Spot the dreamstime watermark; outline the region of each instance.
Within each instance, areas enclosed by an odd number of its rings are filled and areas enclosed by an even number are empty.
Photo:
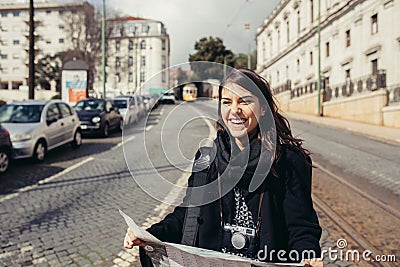
[[[335,248],[329,247],[321,251],[321,255],[320,259],[335,262],[335,261],[346,262],[359,262],[363,261],[370,262],[396,262],[397,260],[396,255],[378,255],[369,250],[359,251],[357,250],[347,249],[347,240],[343,239],[338,239]],[[283,250],[268,250],[268,246],[265,246],[264,249],[259,251],[257,255],[258,260],[263,261],[271,261],[278,260],[284,262],[290,261],[293,262],[299,262],[304,259],[314,259],[318,258],[316,252],[312,250],[305,250],[301,252],[294,250],[287,251]]]

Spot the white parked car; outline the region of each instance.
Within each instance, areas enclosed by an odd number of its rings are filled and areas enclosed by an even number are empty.
[[[138,122],[140,118],[140,113],[139,109],[136,105],[135,100],[132,96],[132,98],[128,97],[117,97],[113,99],[114,104],[116,105],[121,115],[124,119],[124,125],[127,125]]]
[[[33,157],[37,161],[44,161],[48,151],[54,148],[58,147],[67,143],[71,143],[75,147],[79,147],[82,143],[80,124],[79,118],[73,108],[68,104],[59,100],[38,101],[40,100],[29,100],[27,101],[17,102],[5,105],[0,108],[0,121],[5,129],[9,130],[14,149],[14,159]]]
[[[170,91],[168,91],[164,93],[163,94],[161,97],[161,103],[165,104],[166,103],[175,104],[175,96],[174,92]]]

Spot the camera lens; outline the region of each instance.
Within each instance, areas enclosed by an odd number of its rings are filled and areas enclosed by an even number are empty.
[[[246,243],[246,239],[244,235],[240,233],[236,232],[232,234],[231,241],[231,242],[234,248],[239,249],[243,249],[245,247]]]

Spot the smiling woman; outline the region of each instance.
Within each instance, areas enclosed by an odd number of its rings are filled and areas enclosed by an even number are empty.
[[[321,261],[315,261],[311,259],[320,257],[321,251],[319,243],[321,231],[311,198],[311,189],[312,163],[307,150],[302,147],[302,140],[293,137],[287,120],[280,114],[267,81],[254,72],[246,69],[231,70],[219,87],[217,134],[211,154],[201,148],[196,155],[194,166],[188,182],[189,187],[182,204],[160,222],[150,227],[148,231],[162,241],[180,243],[263,261],[282,262],[303,262],[315,267],[324,265]],[[131,248],[136,245],[145,246],[144,242],[133,235],[129,228],[124,241],[125,248]],[[210,195],[218,196],[210,202],[197,204],[200,208],[190,206],[193,199],[205,199]],[[153,266],[150,260],[145,254],[145,250],[140,248],[142,266]],[[277,251],[269,257],[262,257],[265,248],[269,251]],[[198,196],[194,187],[207,186]],[[199,171],[197,166],[209,162],[207,168]],[[214,159],[206,160],[214,155]]]

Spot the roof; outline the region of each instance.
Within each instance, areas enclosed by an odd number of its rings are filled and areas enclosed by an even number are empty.
[[[109,21],[122,22],[125,21],[152,21],[149,19],[139,17],[127,16],[126,17],[122,17],[110,19],[106,20]]]

